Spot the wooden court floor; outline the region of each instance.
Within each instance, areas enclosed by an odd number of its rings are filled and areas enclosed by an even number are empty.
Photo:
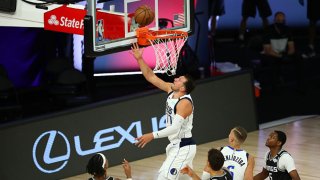
[[[299,174],[302,180],[320,180],[320,168],[318,163],[320,160],[320,116],[316,116],[314,117],[300,120],[289,123],[255,131],[249,133],[246,141],[242,147],[255,157],[255,162],[254,175],[261,171],[264,163],[264,155],[268,149],[265,145],[265,142],[270,132],[274,130],[281,130],[287,133],[287,141],[284,147],[293,157]],[[157,172],[165,158],[165,154],[156,156],[132,162],[131,163],[133,179],[136,180],[149,180],[156,179]],[[227,138],[203,144],[197,146],[197,153],[194,162],[194,168],[200,176],[206,161],[207,152],[210,148],[227,145]],[[116,166],[108,168],[108,175],[118,177],[121,179],[126,179],[121,166]],[[84,180],[90,177],[88,174],[83,174],[68,178],[66,180]],[[229,132],[225,132],[227,137]]]

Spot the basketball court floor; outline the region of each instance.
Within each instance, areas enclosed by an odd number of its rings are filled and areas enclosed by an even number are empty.
[[[265,124],[260,125],[260,130],[254,131],[249,133],[246,141],[242,147],[255,157],[255,162],[254,175],[260,172],[264,164],[264,156],[268,149],[265,145],[265,142],[270,132],[277,130],[284,131],[287,135],[287,141],[284,147],[293,157],[299,174],[301,179],[306,180],[316,180],[320,179],[320,174],[316,172],[319,170],[318,161],[320,158],[320,145],[319,141],[320,137],[320,116],[306,116],[302,117],[291,117]],[[157,172],[165,158],[165,154],[160,155],[132,162],[130,162],[132,169],[133,180],[147,180],[156,179],[157,175]],[[194,169],[200,176],[206,161],[207,151],[211,148],[227,145],[228,141],[227,138],[199,145],[198,144],[197,153],[194,162]],[[121,179],[126,179],[121,165],[117,166],[111,167],[108,170],[108,175],[120,178]],[[81,180],[90,178],[89,174],[83,174],[76,176],[65,179],[67,180]],[[129,161],[130,161],[130,157],[124,157]],[[82,164],[83,168],[85,169],[86,164]],[[227,137],[229,132],[225,132]],[[120,158],[119,162],[123,161]]]

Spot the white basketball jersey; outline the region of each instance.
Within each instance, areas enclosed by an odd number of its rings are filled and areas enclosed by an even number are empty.
[[[192,99],[190,95],[189,94],[182,96],[181,97],[177,99],[172,99],[174,92],[171,92],[168,96],[166,104],[166,117],[167,115],[166,122],[166,127],[171,126],[173,120],[176,113],[176,105],[181,99],[185,99],[185,98],[191,101],[192,104]],[[192,112],[184,121],[182,125],[180,130],[176,133],[172,135],[168,136],[168,138],[170,142],[176,141],[180,141],[181,138],[188,138],[192,137],[192,135],[191,131],[193,127],[193,110]]]
[[[225,158],[225,161],[223,167],[224,167],[228,168],[231,173],[233,177],[233,180],[243,180],[245,171],[248,164],[248,158],[249,154],[246,151],[242,150],[234,150],[232,147],[228,146],[224,146],[226,147],[222,147],[221,151]]]
[[[181,174],[179,170],[187,165],[192,167],[192,162],[195,156],[196,152],[196,144],[192,139],[192,135],[191,131],[193,127],[192,122],[193,124],[193,109],[191,114],[183,120],[183,124],[177,133],[167,136],[170,142],[166,148],[166,154],[167,156],[159,171],[158,180],[178,180],[191,179],[188,175]],[[168,96],[166,104],[166,125],[167,127],[171,126],[173,121],[175,120],[174,117],[176,113],[176,106],[181,99],[188,99],[193,105],[192,100],[190,95],[185,95],[179,98],[175,99],[173,97],[174,92],[170,92]]]

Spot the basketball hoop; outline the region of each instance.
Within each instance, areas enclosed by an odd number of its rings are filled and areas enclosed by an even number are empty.
[[[171,76],[176,74],[177,64],[179,57],[180,51],[186,41],[188,37],[188,33],[183,31],[171,30],[166,30],[150,31],[147,27],[143,27],[136,30],[139,45],[152,45],[155,52],[156,58],[156,65],[154,69],[155,72],[167,73],[167,75]]]

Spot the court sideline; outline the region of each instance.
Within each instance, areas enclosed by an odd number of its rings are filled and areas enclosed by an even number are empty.
[[[264,163],[264,156],[268,149],[265,144],[268,134],[274,130],[281,130],[286,132],[288,139],[284,147],[293,157],[295,161],[296,167],[301,178],[305,180],[315,180],[320,179],[320,173],[313,173],[318,171],[318,164],[316,160],[320,159],[320,151],[317,151],[320,147],[318,140],[320,139],[320,116],[311,116],[304,119],[299,119],[295,118],[295,120],[291,121],[287,118],[283,120],[284,124],[273,126],[269,124],[262,129],[248,133],[248,138],[242,147],[255,157],[255,162],[254,175],[261,171]],[[132,162],[131,163],[133,178],[135,180],[145,180],[156,179],[157,171],[165,158],[165,154],[160,155]],[[194,162],[194,168],[200,176],[206,161],[207,151],[211,148],[227,145],[228,140],[227,138],[199,145],[197,149],[197,153]],[[126,179],[121,166],[116,166],[108,168],[108,175],[118,177],[122,179]],[[77,176],[66,178],[66,180],[81,180],[91,177],[87,174],[82,174]],[[229,132],[225,132],[227,137]],[[130,161],[130,157],[126,159]],[[83,165],[84,169],[86,165]]]

